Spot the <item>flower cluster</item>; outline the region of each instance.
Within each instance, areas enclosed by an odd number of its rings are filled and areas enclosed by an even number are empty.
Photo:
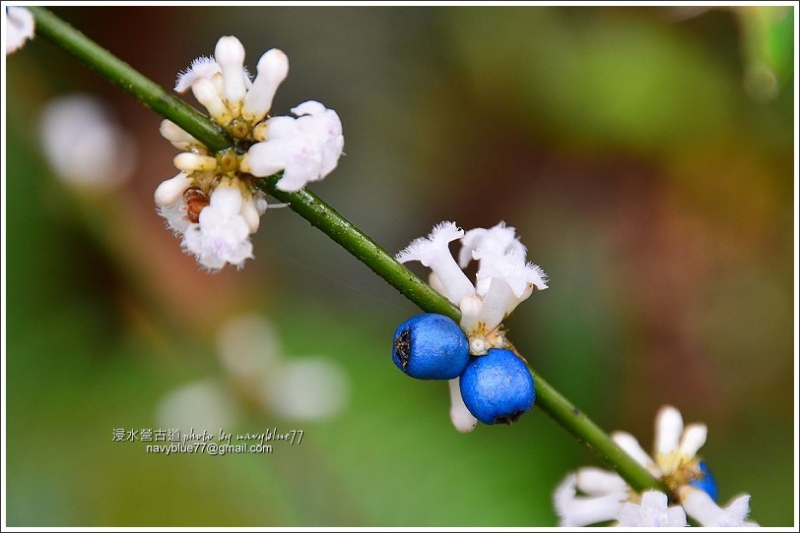
[[[474,357],[468,366],[472,370],[449,377],[451,397],[451,420],[458,431],[468,432],[475,428],[476,418],[489,424],[494,420],[512,422],[531,407],[535,396],[532,378],[529,386],[525,378],[518,379],[519,386],[512,395],[519,394],[519,398],[508,404],[502,400],[502,408],[485,409],[490,391],[484,385],[483,377],[473,381],[478,376],[488,375],[498,371],[517,376],[520,370],[513,361],[500,353],[513,353],[513,348],[506,339],[502,322],[519,304],[530,296],[534,289],[542,290],[547,288],[547,278],[541,268],[526,260],[526,250],[515,234],[515,228],[506,226],[503,222],[489,229],[479,228],[465,232],[453,222],[442,222],[434,227],[430,235],[415,240],[396,256],[399,262],[418,261],[432,270],[428,279],[431,286],[461,310],[460,328],[466,336],[468,353]],[[472,283],[464,270],[472,260],[478,261],[476,283]],[[460,239],[462,245],[457,262],[449,250],[449,243]],[[509,405],[522,405],[530,399],[527,409],[509,410]],[[515,360],[525,368],[524,373],[530,380],[530,372],[516,355]],[[492,357],[479,363],[476,359],[488,355]],[[461,382],[467,375],[470,380],[468,384]]]
[[[655,438],[655,459],[647,454],[632,435],[624,432],[616,432],[611,436],[619,446],[669,489],[670,495],[657,491],[650,491],[640,494],[630,488],[620,476],[615,473],[592,467],[582,468],[567,476],[554,492],[554,505],[563,527],[578,527],[615,520],[620,526],[682,527],[687,525],[687,515],[704,527],[729,527],[758,526],[748,520],[750,495],[740,495],[723,508],[716,503],[718,492],[716,481],[704,461],[696,453],[706,441],[707,429],[705,425],[695,423],[685,427],[680,412],[672,406],[663,406],[656,417]],[[669,498],[680,504],[668,506]]]
[[[215,153],[172,122],[165,120],[160,127],[161,134],[183,152],[173,160],[180,173],[160,185],[155,192],[155,202],[170,228],[182,238],[182,247],[207,269],[218,270],[227,263],[241,267],[246,259],[253,257],[249,236],[258,229],[260,217],[267,208],[266,196],[257,186],[258,179],[283,172],[275,188],[289,192],[300,190],[309,182],[321,180],[336,168],[344,143],[341,122],[336,112],[315,101],[304,102],[291,110],[295,116],[271,116],[270,111],[276,90],[288,74],[288,59],[282,51],[273,48],[262,55],[257,65],[257,74],[253,80],[244,66],[245,51],[239,40],[231,35],[218,39],[214,57],[199,57],[178,78],[175,89],[180,94],[190,89],[196,98],[208,111],[211,118],[235,140],[235,146]]]

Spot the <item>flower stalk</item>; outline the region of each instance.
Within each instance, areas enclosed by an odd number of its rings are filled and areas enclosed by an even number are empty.
[[[36,21],[36,33],[71,55],[163,117],[171,121],[213,150],[218,151],[234,146],[234,141],[224,131],[202,114],[165,90],[92,41],[48,10],[40,7],[29,7]],[[461,312],[445,298],[400,263],[365,234],[313,193],[304,188],[293,193],[278,189],[276,185],[283,174],[277,174],[259,181],[259,187],[278,200],[286,203],[296,212],[362,262],[425,312],[438,313],[459,321]],[[638,491],[655,489],[666,493],[667,489],[644,468],[619,447],[611,438],[537,373],[532,371],[536,385],[537,395],[536,405],[590,449]]]

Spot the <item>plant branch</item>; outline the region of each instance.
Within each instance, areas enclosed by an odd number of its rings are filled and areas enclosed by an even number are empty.
[[[172,121],[213,150],[222,150],[234,144],[231,138],[205,116],[175,97],[92,41],[47,10],[39,7],[30,7],[36,20],[37,33],[98,72],[101,76],[130,94],[160,115]],[[459,310],[318,197],[306,189],[291,193],[278,190],[275,186],[281,175],[276,175],[259,181],[262,189],[281,201],[288,203],[292,209],[353,255],[424,311],[446,315],[457,321],[461,318]],[[618,472],[637,491],[654,488],[668,494],[668,490],[643,467],[637,463],[604,432],[537,373],[532,370],[537,390],[536,405]]]

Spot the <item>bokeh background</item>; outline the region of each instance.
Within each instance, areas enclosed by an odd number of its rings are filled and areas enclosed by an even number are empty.
[[[251,70],[262,52],[276,46],[288,53],[291,69],[272,106],[278,115],[311,98],[338,111],[344,125],[346,154],[333,174],[311,188],[393,254],[444,219],[469,229],[507,221],[551,279],[550,288],[525,301],[507,322],[514,342],[538,371],[604,428],[628,430],[650,449],[654,414],[665,402],[680,408],[687,422],[706,422],[710,436],[702,451],[717,478],[723,504],[740,492],[751,493],[752,519],[769,526],[789,526],[795,518],[795,354],[793,350],[794,14],[790,8],[454,7],[324,7],[126,8],[70,7],[55,12],[162,86],[171,87],[177,73],[228,33],[243,41]],[[161,181],[174,175],[174,148],[157,134],[160,118],[41,38],[7,58],[6,270],[7,525],[20,526],[553,526],[552,491],[569,470],[598,460],[536,408],[513,427],[480,427],[467,436],[452,430],[446,384],[407,379],[390,362],[391,339],[395,326],[419,310],[290,210],[269,210],[254,241],[255,260],[215,275],[202,273],[155,213],[151,193]],[[115,187],[77,185],[63,180],[43,156],[39,116],[52,99],[79,92],[103,98],[131,138],[123,157],[136,163],[131,178]],[[197,419],[235,433],[303,429],[301,445],[275,443],[273,455],[158,455],[146,453],[143,442],[114,442],[114,430],[174,427]],[[320,390],[326,410],[304,414],[281,408],[246,386],[249,365],[266,375],[312,357],[325,362],[313,381],[278,396],[301,402]],[[223,332],[242,315],[258,330],[232,335],[245,345],[231,349]]]

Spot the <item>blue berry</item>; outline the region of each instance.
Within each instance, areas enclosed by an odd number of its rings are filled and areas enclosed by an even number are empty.
[[[393,345],[392,358],[396,366],[409,376],[420,379],[434,379],[447,380],[456,378],[463,372],[469,360],[469,344],[466,336],[457,323],[444,315],[425,313],[413,317],[401,324],[395,332]]]
[[[523,414],[531,409],[535,400],[535,388],[532,376],[526,365],[519,357],[509,350],[493,348],[485,355],[472,358],[460,379],[460,388],[463,400],[469,410],[477,419],[486,424],[504,423],[509,425],[517,421]]]
[[[688,484],[706,492],[715,502],[718,501],[718,487],[715,478],[710,471],[705,461],[701,460],[698,464],[703,476],[698,479],[692,481]]]

